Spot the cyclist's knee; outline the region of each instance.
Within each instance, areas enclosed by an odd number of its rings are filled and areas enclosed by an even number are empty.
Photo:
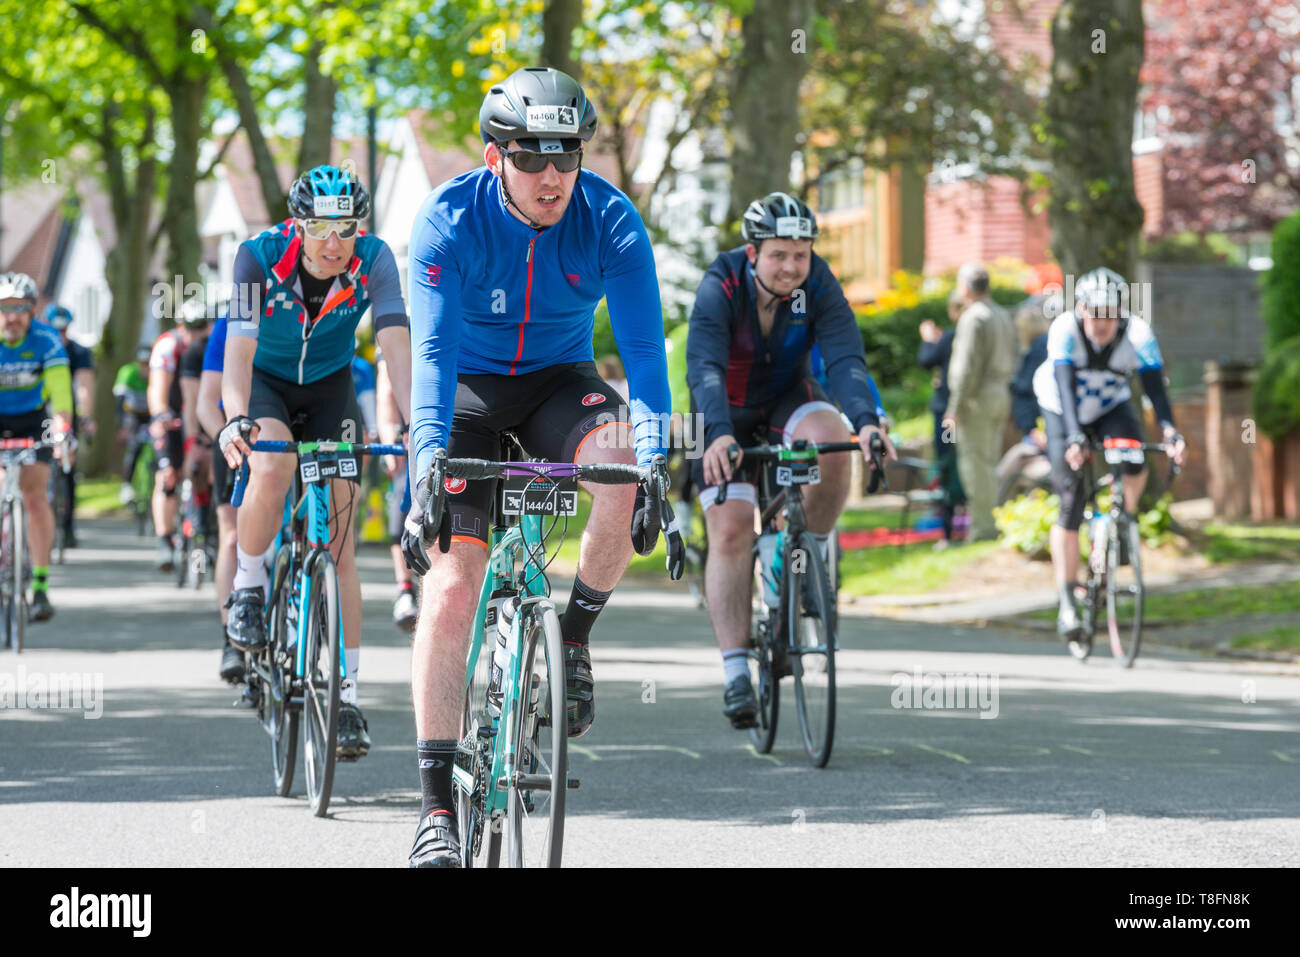
[[[716,553],[722,556],[738,556],[750,551],[753,539],[753,506],[747,502],[738,501],[711,506],[706,515],[710,554]]]

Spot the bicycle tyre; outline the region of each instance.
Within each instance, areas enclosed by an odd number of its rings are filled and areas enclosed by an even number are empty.
[[[309,616],[306,638],[305,672],[302,681],[303,700],[304,758],[308,794],[313,814],[321,818],[327,813],[336,763],[341,676],[340,653],[341,646],[339,589],[337,571],[332,557],[322,550],[311,565],[311,589],[306,612]]]
[[[24,508],[21,500],[15,500],[11,505],[10,521],[11,525],[9,539],[11,546],[10,580],[11,596],[7,611],[11,641],[16,654],[23,650],[28,609],[25,575],[26,543],[25,538],[26,527]]]
[[[470,648],[466,663],[467,673],[470,677],[464,697],[456,762],[474,781],[473,789],[467,794],[453,776],[453,798],[455,802],[463,868],[486,867],[500,867],[503,819],[499,816],[493,821],[486,812],[486,795],[492,791],[488,781],[493,757],[492,746],[499,731],[484,732],[493,724],[487,696],[491,678],[493,650],[496,646],[495,626],[485,626],[483,640],[476,655]]]
[[[757,724],[748,729],[750,740],[757,754],[766,754],[771,751],[778,729],[780,680],[774,677],[772,665],[772,643],[775,639],[771,626],[776,619],[761,598],[763,585],[761,558],[755,546],[754,555],[753,597],[751,612],[751,645],[749,661],[749,675],[758,703]]]
[[[277,556],[271,581],[275,581],[283,574],[282,583],[275,593],[269,623],[269,641],[266,661],[271,680],[263,682],[262,699],[266,714],[266,727],[271,743],[273,777],[277,796],[288,797],[291,793],[296,764],[299,726],[301,711],[292,706],[289,699],[292,686],[291,670],[286,671],[284,663],[293,660],[289,654],[288,607],[292,588],[288,577],[291,567],[290,546],[282,546]]]
[[[1140,531],[1136,522],[1126,512],[1111,522],[1112,529],[1107,539],[1106,554],[1107,582],[1106,587],[1107,626],[1113,656],[1126,668],[1131,668],[1140,650],[1144,597],[1141,573]],[[1128,541],[1129,565],[1119,565],[1121,543],[1125,537]]]
[[[796,547],[790,547],[785,561],[783,602],[786,612],[786,639],[789,643],[795,690],[795,701],[805,750],[812,766],[823,769],[828,761],[833,746],[836,700],[835,671],[835,629],[825,569],[816,540],[811,533],[804,531],[799,536]],[[803,556],[803,571],[797,570],[795,558],[801,549]]]
[[[553,607],[548,604],[542,608],[533,607],[525,624],[517,706],[511,718],[514,723],[513,741],[517,757],[514,768],[507,767],[507,775],[523,773],[550,779],[545,787],[521,788],[517,780],[511,780],[508,804],[509,867],[560,867],[562,858],[564,819],[567,790],[567,733],[568,727],[563,648],[559,622]],[[532,703],[533,678],[537,679],[537,701]],[[526,854],[525,843],[536,851]],[[546,714],[541,710],[545,700]]]
[[[137,521],[137,535],[143,537],[146,533],[146,528],[150,521],[155,473],[155,453],[151,441],[146,441],[136,461],[136,466],[130,483],[133,491],[133,505]]]

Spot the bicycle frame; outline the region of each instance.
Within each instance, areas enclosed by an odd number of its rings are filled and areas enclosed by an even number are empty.
[[[487,608],[492,592],[506,584],[519,588],[520,611],[515,615],[503,673],[503,696],[500,716],[494,717],[494,741],[489,785],[484,801],[484,810],[489,818],[506,812],[509,789],[497,787],[497,782],[513,773],[517,744],[513,739],[517,722],[512,719],[521,703],[518,677],[524,634],[523,627],[526,619],[537,612],[535,608],[526,615],[523,608],[550,602],[548,581],[542,568],[534,559],[538,556],[545,558],[541,516],[528,515],[520,518],[519,523],[503,528],[497,525],[492,532],[492,548],[471,630],[471,643],[467,661],[464,690],[468,692],[480,655],[484,650],[484,630]],[[466,794],[473,792],[474,782],[463,768],[455,763],[452,777]],[[523,569],[517,582],[512,574],[518,557],[523,559]]]

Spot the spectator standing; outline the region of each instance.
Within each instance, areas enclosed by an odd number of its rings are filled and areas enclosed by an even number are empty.
[[[949,367],[949,399],[943,425],[956,438],[958,471],[966,494],[970,522],[968,541],[992,540],[998,537],[992,513],[996,498],[996,469],[1001,452],[1002,432],[1010,410],[1010,384],[1017,360],[1016,329],[1007,313],[991,300],[988,271],[981,263],[964,264],[958,272],[956,291],[966,306],[957,324]]]
[[[1012,417],[1022,438],[1004,454],[997,468],[998,487],[1003,488],[1018,473],[1033,470],[1036,478],[1050,476],[1050,466],[1045,456],[1046,436],[1038,426],[1040,412],[1033,386],[1034,373],[1047,357],[1047,330],[1050,324],[1048,316],[1049,301],[1035,296],[1017,309],[1014,320],[1022,356],[1019,370],[1011,384]],[[1058,306],[1052,315],[1060,312]]]
[[[922,368],[934,370],[934,391],[929,405],[934,419],[934,437],[935,459],[943,496],[938,505],[939,516],[942,522],[943,536],[935,546],[936,550],[942,550],[951,544],[955,506],[964,503],[964,496],[957,473],[955,446],[954,441],[945,441],[943,420],[949,401],[948,370],[951,357],[954,329],[943,330],[932,320],[927,319],[921,323],[919,330],[922,342],[918,352],[918,363]],[[964,307],[955,289],[947,303],[949,320],[955,324]]]

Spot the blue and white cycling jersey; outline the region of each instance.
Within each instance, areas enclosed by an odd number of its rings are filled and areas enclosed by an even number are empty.
[[[427,198],[415,219],[410,246],[409,277],[413,361],[412,432],[417,474],[424,474],[435,449],[447,446],[459,374],[520,375],[561,364],[593,361],[594,310],[603,296],[607,299],[613,332],[627,375],[637,458],[643,465],[665,446],[664,432],[671,408],[658,282],[649,238],[638,213],[625,195],[593,172],[580,171],[567,209],[558,223],[539,232],[513,216],[506,207],[497,177],[485,166],[444,183]]]
[[[0,417],[12,417],[32,413],[44,407],[47,401],[45,371],[58,366],[68,367],[69,360],[60,335],[53,327],[40,320],[33,319],[23,340],[12,345],[0,337]]]
[[[1135,371],[1158,370],[1162,368],[1162,358],[1150,325],[1138,316],[1129,316],[1123,341],[1117,342],[1105,369],[1090,369],[1088,355],[1076,318],[1071,314],[1063,314],[1053,321],[1048,331],[1047,358],[1034,373],[1033,384],[1036,399],[1043,410],[1059,415],[1063,414],[1060,391],[1053,367],[1060,364],[1074,365],[1076,372],[1076,405],[1079,425],[1088,425],[1132,397],[1127,378]]]

